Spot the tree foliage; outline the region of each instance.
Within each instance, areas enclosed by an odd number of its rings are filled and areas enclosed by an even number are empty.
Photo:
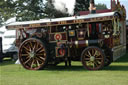
[[[55,9],[54,4],[53,6],[54,1],[52,0],[45,0],[47,1],[45,5],[45,11],[48,19],[49,18],[56,18],[65,17],[69,16],[69,14],[61,12],[61,11]]]
[[[15,16],[15,11],[14,13],[15,9],[15,5],[16,5],[13,0],[1,0],[0,3],[0,25],[2,25],[2,23],[11,17]]]
[[[100,4],[96,4],[96,8],[99,10],[103,10],[108,8],[107,7],[105,4],[98,3]]]
[[[76,0],[76,5],[75,6],[74,13],[76,14],[80,11],[87,11],[89,6],[89,0]]]
[[[17,21],[24,21],[33,20],[37,20],[41,18],[45,18],[42,16],[45,15],[44,8],[45,5],[43,1],[45,0],[1,0],[0,3],[0,21],[1,21],[0,23],[4,22],[10,18],[12,17],[16,17]]]
[[[37,20],[41,18],[43,18],[44,13],[45,15],[44,10],[45,10],[44,7],[45,5],[43,0],[18,0],[14,3],[16,3],[16,7],[15,10],[17,21],[24,21],[33,20]]]

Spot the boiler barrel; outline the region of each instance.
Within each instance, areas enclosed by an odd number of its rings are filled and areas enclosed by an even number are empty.
[[[101,40],[84,40],[80,41],[74,41],[69,43],[70,45],[74,45],[78,48],[85,47],[93,45],[97,45],[101,43],[103,41]]]

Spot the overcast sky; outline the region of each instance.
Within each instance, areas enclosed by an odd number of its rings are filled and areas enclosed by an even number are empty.
[[[111,0],[95,0],[96,5],[98,3],[102,3],[107,5],[107,8],[110,8],[111,4],[110,6],[111,2]],[[128,0],[119,0],[122,5],[124,5],[127,13],[126,12],[127,16],[127,21],[128,19]]]

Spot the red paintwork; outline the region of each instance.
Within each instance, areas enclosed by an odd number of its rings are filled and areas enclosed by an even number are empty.
[[[56,40],[61,40],[61,36],[62,35],[58,34],[55,36]]]
[[[63,56],[67,53],[66,52],[65,49],[59,49],[59,54]]]

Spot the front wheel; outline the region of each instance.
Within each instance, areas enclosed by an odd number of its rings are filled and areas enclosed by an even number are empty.
[[[82,52],[81,59],[82,63],[85,68],[89,70],[98,70],[103,68],[105,60],[105,56],[101,49],[97,47],[93,46],[91,46],[87,48]]]
[[[45,68],[43,67],[46,66],[47,62],[47,56],[48,58],[47,53],[47,51],[45,46],[45,42],[44,44],[41,40],[33,38],[31,38],[26,40],[21,44],[21,45],[19,49],[19,58],[20,62],[24,68],[31,70],[37,70]]]

